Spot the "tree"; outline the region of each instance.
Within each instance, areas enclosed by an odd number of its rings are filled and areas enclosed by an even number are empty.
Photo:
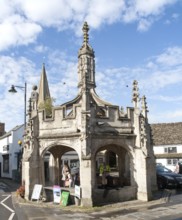
[[[46,117],[48,117],[48,118],[52,116],[52,110],[53,104],[55,101],[55,99],[53,98],[48,97],[45,101],[40,103],[39,106],[39,110],[45,110]]]

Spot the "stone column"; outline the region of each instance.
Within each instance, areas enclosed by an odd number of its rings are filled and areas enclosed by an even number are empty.
[[[138,187],[137,198],[140,200],[144,201],[148,201],[152,199],[151,185],[150,180],[150,174],[149,174],[147,169],[148,165],[148,158],[144,157],[143,152],[140,150],[142,149],[136,149],[135,165],[136,171],[136,180]]]
[[[28,200],[29,200],[31,196],[30,193],[30,187],[31,189],[30,184],[30,174],[29,161],[25,161],[27,162],[23,162],[24,173],[23,176],[23,180],[25,183],[25,199]]]
[[[94,184],[92,182],[92,171],[91,160],[81,160],[80,163],[80,180],[82,195],[81,204],[82,206],[91,207],[93,206],[92,197],[92,188]]]

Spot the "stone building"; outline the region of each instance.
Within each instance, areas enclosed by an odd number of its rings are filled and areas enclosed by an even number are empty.
[[[127,107],[126,111],[101,99],[97,94],[95,90],[96,86],[95,77],[95,57],[94,52],[88,41],[89,37],[88,34],[89,28],[86,21],[83,26],[83,43],[78,53],[78,94],[75,99],[61,105],[52,107],[51,115],[46,106],[43,110],[40,103],[45,103],[51,99],[46,73],[45,66],[43,65],[38,93],[36,85],[33,87],[28,110],[29,118],[27,126],[24,146],[22,178],[25,183],[25,198],[30,198],[34,184],[39,184],[46,185],[44,159],[47,152],[51,154],[51,165],[49,168],[50,179],[51,184],[61,184],[61,158],[66,152],[73,151],[77,153],[79,159],[80,181],[80,185],[82,193],[81,202],[81,206],[91,206],[109,202],[116,202],[137,199],[145,201],[152,199],[152,190],[156,189],[155,161],[150,138],[150,128],[147,117],[147,108],[145,95],[141,99],[139,96],[137,80],[133,82],[133,93],[131,98],[133,103],[133,107]],[[111,169],[116,175],[109,189],[110,190],[98,188],[99,181],[99,177],[97,173],[97,166],[96,159],[101,152],[104,154],[106,163],[111,165]]]

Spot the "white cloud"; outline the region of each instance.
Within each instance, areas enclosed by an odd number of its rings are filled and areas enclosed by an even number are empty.
[[[24,19],[18,15],[12,15],[7,18],[1,23],[0,24],[0,31],[1,35],[0,44],[0,51],[8,49],[9,46],[26,45],[30,43],[34,42],[37,36],[42,30],[42,28],[38,25],[30,21]]]
[[[11,1],[1,0],[0,5],[0,30],[1,34],[0,45],[0,50],[5,50],[12,46],[21,45],[26,45],[36,41],[37,37],[41,32],[44,27],[53,27],[60,31],[67,29],[72,29],[78,35],[80,34],[82,25],[86,19],[92,28],[98,28],[103,24],[111,24],[115,22],[122,22],[126,23],[131,22],[138,22],[138,31],[144,31],[148,30],[153,22],[158,18],[168,5],[175,4],[177,0],[125,0],[117,0],[113,1],[107,0],[68,0],[70,1],[62,0],[56,0],[52,1],[48,0],[13,0]],[[173,18],[177,19],[178,15],[173,14]]]
[[[0,22],[1,22],[6,18],[12,14],[14,13],[14,4],[12,4],[12,1],[1,0],[0,3],[0,13],[1,11],[0,16]]]
[[[102,0],[98,1],[96,0],[94,0],[90,2],[89,7],[87,13],[87,15],[85,19],[88,21],[89,25],[95,28],[98,28],[102,23],[106,23],[110,24],[117,21],[121,18],[122,12],[124,8],[124,1],[120,0],[110,1],[106,0]]]
[[[8,92],[11,86],[12,85],[24,87],[25,85],[25,81],[27,81],[27,102],[30,95],[32,85],[37,84],[37,80],[38,82],[40,77],[40,71],[35,70],[35,65],[29,60],[23,57],[0,56],[0,73],[1,71],[0,78],[0,94],[1,100],[0,117],[1,115],[0,121],[5,122],[7,131],[14,127],[15,126],[21,124],[23,124],[24,112],[24,89],[21,89],[17,88],[17,92],[16,94],[12,94]]]
[[[175,110],[173,109],[169,111],[158,112],[158,111],[152,113],[154,114],[149,114],[149,119],[150,123],[159,123],[166,122],[164,123],[171,122],[177,122],[181,121],[182,115],[182,110]]]
[[[15,57],[4,56],[0,56],[0,64],[1,62],[0,69],[1,74],[0,77],[0,83],[1,87],[13,84],[24,84],[26,78],[30,80],[31,78],[31,76],[35,75],[34,70],[34,64],[29,60],[23,57],[13,58]]]
[[[166,19],[164,23],[164,24],[169,25],[173,22],[179,20],[177,19],[181,16],[179,14],[175,13],[173,13],[171,17],[171,18]]]
[[[55,50],[55,51],[49,53],[48,60],[48,68],[46,68],[47,75],[48,77],[51,95],[52,97],[56,99],[55,105],[59,105],[73,98],[77,95],[78,76],[77,69],[77,61],[74,57],[69,56],[65,53],[61,52]]]
[[[177,84],[181,82],[182,84],[182,76],[181,72],[182,68],[180,68],[180,71],[176,70],[168,70],[168,72],[163,71],[159,69],[151,74],[149,75],[147,75],[148,74],[146,70],[146,75],[145,78],[143,80],[141,77],[140,81],[140,84],[144,90],[149,91],[151,92],[149,93],[154,93],[158,91],[163,88],[168,86]],[[150,89],[151,88],[153,89]]]
[[[135,9],[140,15],[144,16],[153,15],[151,14],[157,15],[155,14],[160,14],[162,10],[163,10],[166,5],[173,4],[177,1],[173,0],[147,0],[149,1],[143,0],[136,0],[135,3],[136,1]]]
[[[161,101],[174,103],[177,102],[182,102],[182,96],[169,96],[159,95],[159,94],[155,96],[150,96],[150,99],[158,100]]]
[[[35,45],[34,52],[40,53],[43,53],[49,50],[48,47],[47,47],[43,45],[37,45],[36,47]]]
[[[140,31],[147,31],[152,24],[152,21],[148,19],[149,20],[145,19],[141,19],[138,24],[138,28],[136,28]]]
[[[156,60],[156,62],[164,66],[170,66],[181,65],[182,63],[182,47],[172,47],[167,49],[166,49],[163,54],[159,55]]]
[[[20,7],[22,11],[27,18],[32,20],[36,22],[45,26],[58,26],[62,24],[64,20],[67,21],[65,20],[69,21],[69,19],[71,19],[72,12],[69,4],[65,3],[67,2],[63,0],[56,0],[52,1],[48,0],[40,0],[38,1],[34,0],[28,1],[30,0],[19,0]]]
[[[166,95],[165,90],[172,85],[180,91],[182,80],[182,71],[180,47],[167,48],[163,53],[148,60],[142,67],[128,68],[128,67],[104,69],[99,69],[99,62],[97,63],[96,80],[97,87],[96,91],[100,97],[111,103],[124,106],[131,106],[132,84],[135,79],[139,82],[139,92],[141,95],[146,95],[149,104],[150,116],[150,120],[153,121],[158,120],[158,122],[164,121],[166,113],[159,115],[156,109],[150,109],[150,107],[155,105],[156,102],[162,104],[167,102],[179,107],[182,99],[181,94],[179,96],[171,94]],[[1,71],[0,80],[0,88],[1,104],[0,115],[7,119],[6,123],[10,129],[11,128],[23,121],[21,113],[23,112],[23,95],[21,91],[13,96],[7,92],[11,84],[23,86],[26,80],[28,83],[28,93],[27,98],[30,97],[31,88],[34,84],[38,85],[40,78],[41,68],[40,66],[37,70],[34,63],[24,57],[11,56],[0,56],[0,73]],[[49,48],[47,60],[46,69],[51,95],[52,97],[56,98],[56,105],[59,105],[73,98],[77,95],[78,76],[77,71],[77,61],[76,57],[70,57],[65,53],[57,51],[52,52]],[[166,66],[166,62],[170,60],[158,59],[167,54],[172,54],[178,51],[175,56],[176,58],[173,66]],[[180,118],[180,111],[174,110],[172,119],[176,120]],[[13,121],[9,120],[9,112],[6,108],[10,109],[14,117]],[[40,46],[40,52],[42,50]]]

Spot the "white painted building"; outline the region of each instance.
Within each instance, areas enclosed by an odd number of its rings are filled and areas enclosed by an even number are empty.
[[[152,124],[151,126],[152,130],[152,134],[153,144],[154,154],[156,158],[156,163],[160,163],[173,171],[175,170],[177,162],[182,160],[182,122],[178,123],[170,123]]]
[[[6,178],[11,178],[17,180],[19,179],[20,175],[19,165],[21,152],[21,147],[18,143],[19,140],[23,140],[23,138],[24,126],[22,125],[18,126],[17,126],[2,136],[0,138],[0,176]]]

